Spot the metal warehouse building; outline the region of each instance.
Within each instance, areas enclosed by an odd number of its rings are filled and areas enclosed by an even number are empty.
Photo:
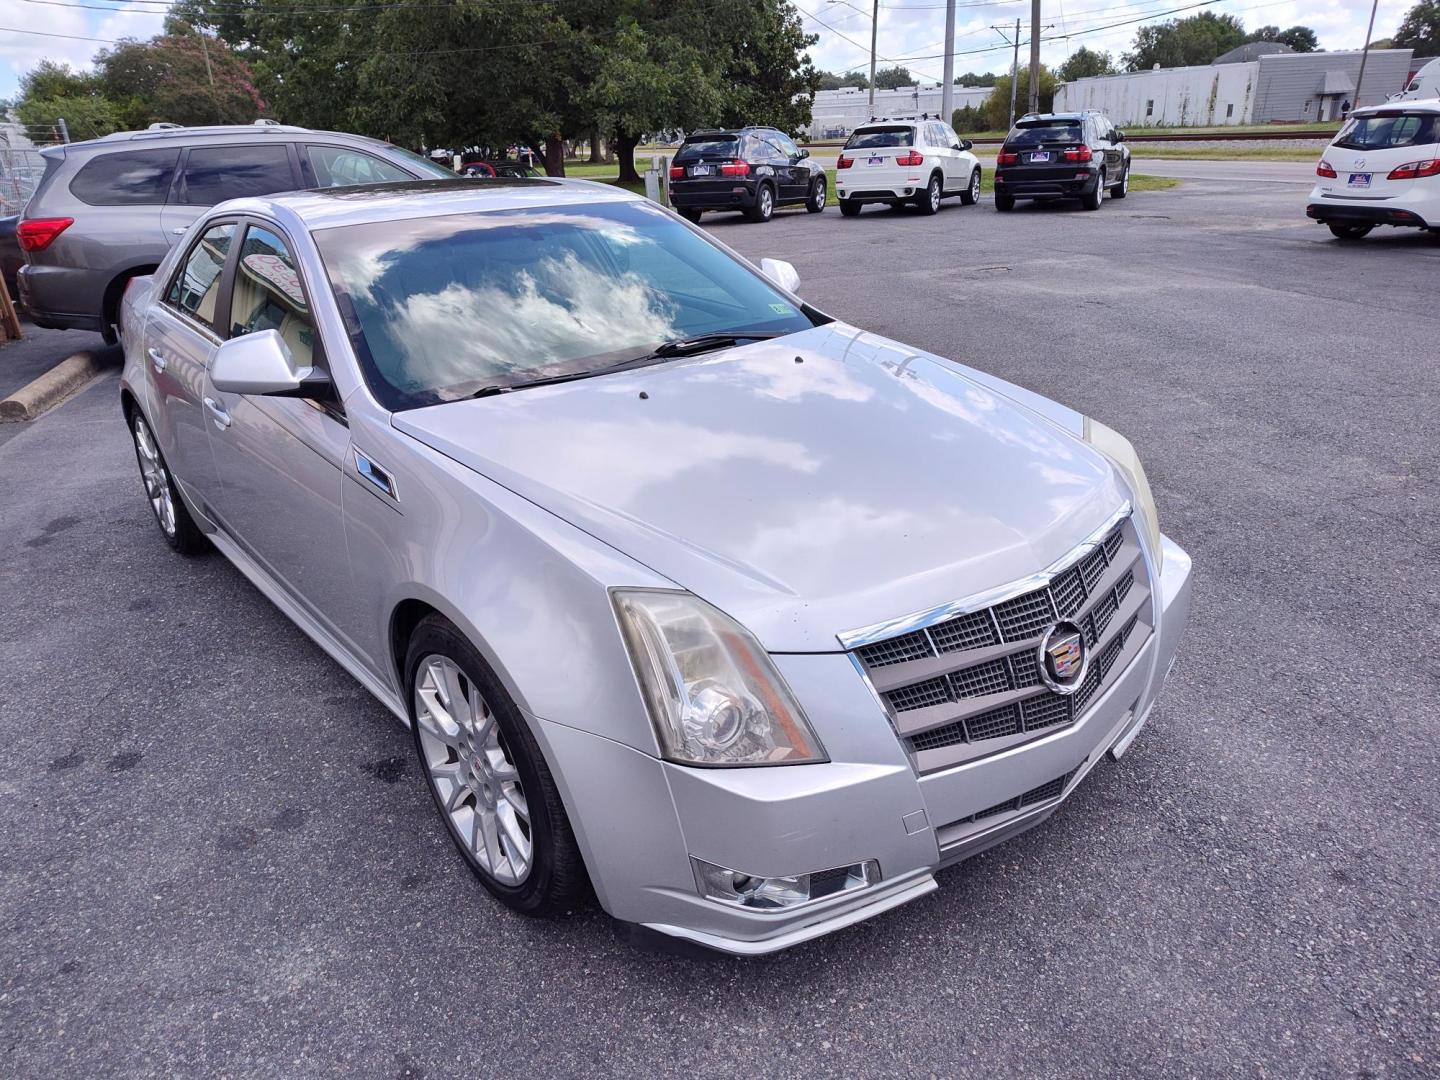
[[[814,101],[809,136],[811,140],[846,138],[855,127],[868,121],[872,114],[868,101],[868,91],[857,87],[843,87],[838,89],[817,91]],[[939,116],[942,108],[943,84],[925,85],[876,91],[873,115],[881,117],[925,113]],[[956,86],[953,92],[953,109],[981,105],[990,97],[991,88],[968,89]]]
[[[1084,79],[1062,85],[1056,92],[1055,110],[1099,109],[1121,126],[1262,124],[1289,121],[1327,121],[1339,118],[1343,104],[1375,104],[1404,89],[1410,75],[1411,49],[1372,49],[1366,63],[1365,80],[1357,101],[1356,87],[1362,55],[1360,51],[1298,53],[1279,52],[1248,61],[1146,71]]]

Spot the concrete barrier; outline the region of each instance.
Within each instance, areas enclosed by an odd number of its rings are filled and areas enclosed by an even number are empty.
[[[0,423],[29,421],[34,419],[62,401],[102,372],[107,365],[100,351],[81,351],[66,358],[48,371],[0,402]]]

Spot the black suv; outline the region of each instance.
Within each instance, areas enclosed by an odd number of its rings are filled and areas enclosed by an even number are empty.
[[[1106,187],[1113,198],[1124,198],[1128,192],[1130,153],[1123,136],[1102,113],[1088,111],[1075,113],[1029,114],[1019,119],[1006,138],[997,158],[994,176],[995,204],[998,211],[1012,211],[1018,198],[1039,199],[1078,198],[1086,210],[1098,210]]]
[[[777,206],[803,204],[810,213],[820,213],[826,204],[826,175],[824,169],[782,131],[766,127],[747,127],[733,130],[701,130],[689,135],[675,154],[669,174],[670,203],[689,221],[698,221],[703,210],[741,210],[750,221],[768,221]]]

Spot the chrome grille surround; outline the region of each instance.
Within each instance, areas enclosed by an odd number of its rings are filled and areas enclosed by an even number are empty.
[[[1138,654],[1153,631],[1154,614],[1147,566],[1128,504],[1086,540],[1044,572],[964,602],[839,637],[872,686],[920,774],[943,769],[1039,738],[1075,723]],[[1038,652],[1046,628],[1063,619],[1080,626],[1090,656],[1088,674],[1072,693],[1060,694],[1042,684]]]

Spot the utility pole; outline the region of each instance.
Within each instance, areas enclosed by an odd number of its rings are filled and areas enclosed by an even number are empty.
[[[872,15],[871,49],[869,83],[869,111],[872,118],[875,114],[874,104],[875,94],[876,60],[879,0],[874,0]]]
[[[956,0],[946,0],[946,20],[941,119],[947,125],[952,124],[954,92],[954,48]]]
[[[1009,126],[1013,127],[1016,114],[1016,97],[1018,77],[1018,54],[1020,39],[1021,20],[1017,17],[1015,25],[1015,35],[1013,44],[1014,52],[1012,63],[1012,72],[1009,117]]]
[[[1041,0],[1032,0],[1031,8],[1030,55],[1029,67],[1028,112],[1035,113],[1039,111],[1039,89]]]
[[[1374,0],[1366,36],[1359,73],[1357,78],[1353,105],[1356,109],[1362,105],[1361,94],[1366,64],[1370,47],[1376,13],[1378,6],[1378,0]]]

